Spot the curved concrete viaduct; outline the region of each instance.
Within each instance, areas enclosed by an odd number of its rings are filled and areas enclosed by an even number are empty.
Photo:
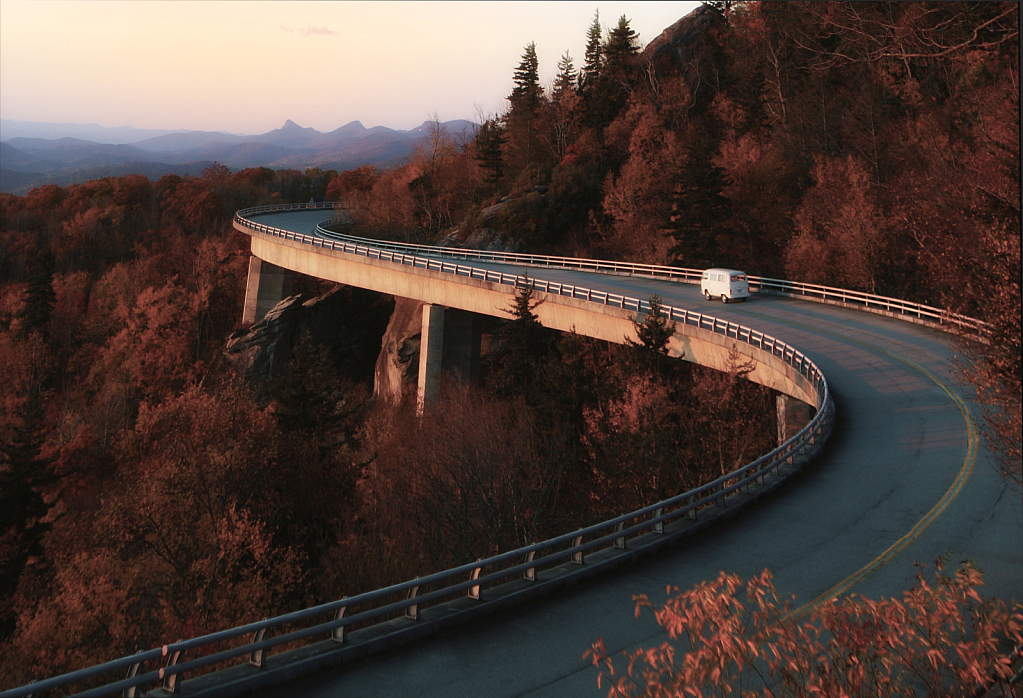
[[[513,287],[483,278],[475,278],[360,256],[260,234],[236,222],[236,228],[252,236],[252,254],[275,267],[397,296],[421,301],[434,306],[507,319]],[[755,366],[748,378],[819,408],[817,389],[791,367],[768,352],[744,343],[736,343],[721,335],[701,328],[678,324],[676,336],[669,343],[670,355],[720,370],[728,370],[729,352],[733,347],[741,354],[744,362],[751,360]],[[534,297],[541,302],[534,311],[544,326],[621,344],[625,337],[636,338],[633,323],[636,311],[538,291]],[[274,227],[310,235],[324,216],[323,211],[295,211],[262,215],[253,219],[263,222],[271,220]],[[542,280],[593,288],[593,275],[584,272],[543,269]],[[277,295],[263,293],[264,302],[258,310],[254,302],[246,302],[252,312],[246,319],[255,320],[285,296],[285,286],[278,283],[279,272],[273,272],[271,285]],[[471,267],[518,275],[522,270],[513,266],[472,261]],[[635,288],[625,294],[646,300],[650,295],[634,295],[648,293],[642,288]],[[258,280],[250,279],[250,298],[259,297]],[[424,331],[429,332],[430,320],[424,317]],[[675,304],[666,295],[665,304]],[[607,283],[607,277],[598,277],[600,282]]]
[[[266,691],[262,695],[399,696],[599,696],[595,672],[582,654],[600,636],[610,653],[658,643],[665,637],[649,615],[635,621],[631,595],[645,592],[653,600],[663,599],[666,585],[686,587],[726,571],[748,576],[770,567],[780,593],[797,595],[797,604],[838,593],[854,592],[873,597],[898,594],[913,584],[917,561],[929,564],[947,554],[952,565],[970,558],[985,572],[987,594],[1019,600],[1023,586],[1023,514],[1019,495],[997,475],[979,440],[970,399],[951,377],[949,336],[931,328],[845,308],[757,294],[746,304],[708,306],[694,286],[655,279],[543,268],[535,277],[644,299],[658,294],[666,305],[707,312],[781,338],[805,352],[825,372],[839,413],[826,452],[782,492],[738,518],[702,533],[682,547],[533,604],[349,666]],[[491,315],[501,315],[510,293],[469,279],[441,278],[434,272],[385,269],[387,263],[317,250],[303,244],[253,234],[253,254],[278,266],[342,282]],[[586,303],[562,298],[538,310],[544,324],[617,341],[631,329],[632,312],[600,313],[609,319],[587,320]],[[758,380],[814,404],[814,394],[754,351],[748,352],[758,363]],[[709,365],[722,361],[721,342],[698,332],[688,332],[672,349]],[[310,235],[324,213],[300,212],[261,218],[261,222]],[[473,262],[473,266],[516,274],[522,270],[510,265]]]
[[[574,560],[539,572],[545,581],[501,583],[514,596],[536,600],[507,611],[495,586],[472,598],[476,576],[448,588],[469,591],[470,598],[433,606],[437,621],[396,619],[404,638],[447,626],[431,638],[311,676],[307,671],[323,658],[359,657],[369,646],[337,644],[342,627],[360,616],[344,616],[347,600],[154,649],[11,691],[21,696],[130,668],[129,678],[86,693],[96,695],[177,678],[179,673],[244,654],[263,668],[241,665],[184,683],[185,694],[227,695],[264,686],[261,695],[352,696],[604,696],[584,652],[600,636],[610,654],[659,643],[666,638],[649,614],[634,620],[632,596],[644,592],[656,603],[669,585],[685,588],[725,571],[748,577],[769,567],[780,594],[795,594],[797,606],[852,592],[872,597],[897,595],[914,584],[915,562],[972,560],[985,574],[986,594],[1019,601],[1023,587],[1023,506],[1018,492],[999,477],[980,441],[968,393],[952,381],[949,336],[928,326],[840,306],[806,302],[762,293],[739,305],[707,304],[694,286],[669,279],[544,267],[528,275],[550,293],[537,311],[545,325],[619,342],[632,331],[636,300],[658,296],[680,319],[672,354],[723,369],[732,347],[757,364],[753,379],[829,411],[832,398],[837,415],[824,453],[774,495],[765,495],[777,485],[761,479],[732,498],[744,514],[721,522],[704,516],[724,501],[724,484],[712,485],[698,521],[685,518],[694,497],[671,506],[683,520],[664,525],[663,541],[685,540],[685,544],[644,557],[633,552],[657,537],[654,506],[640,517],[647,533],[618,548],[615,533],[581,544],[582,535],[562,551]],[[453,339],[472,344],[472,332],[444,317],[449,311],[504,316],[522,266],[490,261],[441,262],[426,249],[403,264],[332,249],[315,230],[328,215],[322,211],[274,212],[253,220],[308,237],[300,241],[258,231],[236,219],[236,228],[253,236],[246,314],[253,320],[289,292],[289,270],[425,301],[419,395],[426,399],[445,352],[430,349]],[[302,630],[303,637],[335,637],[264,661],[262,653],[290,636],[263,641],[263,632],[328,611],[336,620]],[[256,637],[226,654],[198,656],[200,649],[256,632]],[[367,643],[390,648],[388,622],[360,632],[380,632]],[[473,618],[477,610],[491,613],[483,621],[449,627],[444,618]],[[417,599],[394,604],[419,619]],[[627,564],[615,574],[577,573]],[[784,471],[788,445],[771,458]],[[175,666],[162,666],[182,653],[187,657]]]

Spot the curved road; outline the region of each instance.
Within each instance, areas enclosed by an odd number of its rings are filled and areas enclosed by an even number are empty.
[[[696,536],[678,547],[620,571],[551,597],[367,660],[265,692],[260,695],[370,696],[604,696],[596,684],[596,672],[582,654],[601,636],[609,653],[660,643],[665,637],[649,613],[635,620],[631,595],[645,592],[654,602],[664,599],[667,584],[685,588],[725,571],[748,577],[769,567],[779,593],[796,595],[796,606],[837,590],[875,597],[896,595],[913,584],[917,561],[930,565],[939,556],[948,555],[950,568],[969,558],[985,571],[986,593],[1006,599],[1023,597],[1023,505],[1017,492],[997,475],[976,431],[976,408],[951,377],[949,336],[926,327],[850,309],[756,294],[747,303],[708,307],[695,286],[663,281],[537,268],[530,278],[567,281],[644,299],[658,293],[665,304],[702,310],[776,336],[805,352],[826,374],[836,405],[836,426],[823,455],[775,496],[741,516]],[[309,234],[314,213],[262,215],[261,222]],[[512,265],[471,263],[515,273]]]

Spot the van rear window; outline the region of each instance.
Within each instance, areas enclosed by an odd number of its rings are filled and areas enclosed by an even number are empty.
[[[746,276],[743,274],[737,274],[731,276],[731,281],[746,281]]]

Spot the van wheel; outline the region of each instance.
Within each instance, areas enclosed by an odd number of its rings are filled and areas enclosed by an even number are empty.
[[[704,290],[704,294],[706,302],[711,300],[711,296],[710,295],[709,290]]]
[[[722,293],[721,298],[722,303],[726,304],[728,303],[728,299],[726,295]]]

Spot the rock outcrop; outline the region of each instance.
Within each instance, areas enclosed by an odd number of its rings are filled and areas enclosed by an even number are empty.
[[[394,309],[383,337],[379,354],[377,358],[374,376],[374,397],[391,402],[399,402],[408,391],[415,390],[418,384],[419,360],[423,302],[404,298],[396,297]]]
[[[682,68],[696,59],[706,41],[707,35],[715,19],[716,10],[701,5],[666,29],[645,47],[640,57],[643,62],[649,61],[661,75],[669,74]]]
[[[250,383],[260,384],[284,372],[292,358],[294,347],[307,338],[324,346],[335,360],[339,371],[353,381],[366,381],[372,377],[374,365],[391,312],[391,298],[374,292],[347,286],[339,286],[323,296],[303,301],[301,294],[281,300],[261,321],[249,328],[237,331],[229,339],[225,348],[225,356]]]

